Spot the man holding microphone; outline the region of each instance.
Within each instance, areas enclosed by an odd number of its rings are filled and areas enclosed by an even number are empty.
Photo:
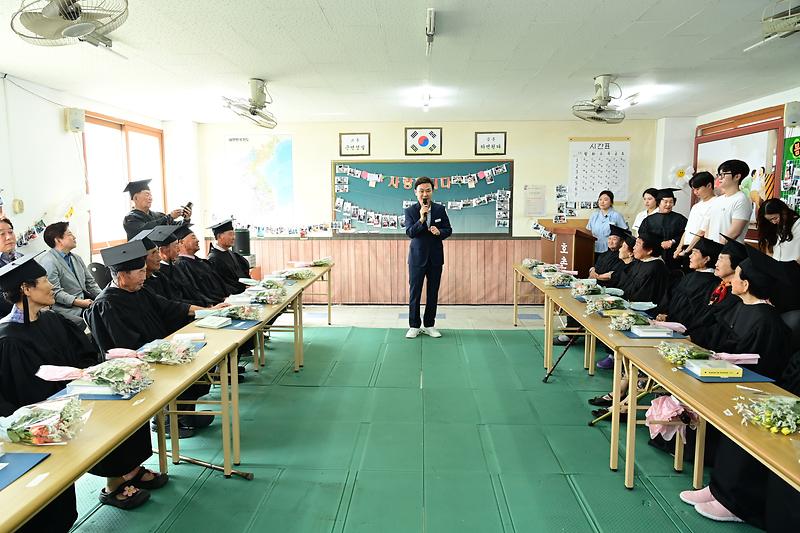
[[[409,316],[409,329],[406,334],[406,338],[416,338],[421,332],[435,338],[441,337],[441,333],[434,329],[439,288],[444,258],[442,241],[453,233],[444,205],[432,203],[433,183],[429,177],[419,177],[414,184],[414,191],[419,202],[405,209],[405,226],[407,236],[411,239],[408,258],[410,287]],[[420,317],[420,305],[423,282],[427,277],[426,304],[423,322]]]

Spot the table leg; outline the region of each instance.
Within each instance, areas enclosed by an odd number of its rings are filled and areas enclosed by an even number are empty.
[[[515,269],[512,269],[513,296],[513,324],[515,327],[518,326],[518,311],[519,289],[519,277],[520,277]]]
[[[685,444],[681,437],[680,432],[675,434],[674,466],[673,467],[676,472],[683,472],[684,454],[684,448]]]
[[[327,295],[328,317],[328,325],[332,325],[332,283],[331,279],[332,271],[332,267],[327,274]]]
[[[693,488],[698,489],[703,488],[704,451],[705,447],[706,421],[700,417],[697,422],[694,464],[693,479]]]
[[[229,373],[231,377],[231,408],[233,448],[233,462],[236,466],[240,464],[240,438],[239,415],[239,392],[238,373],[237,369],[238,365],[238,357],[233,353],[229,360]]]
[[[171,452],[173,464],[179,464],[180,460],[179,428],[178,415],[174,413],[177,409],[177,402],[174,400],[169,403],[169,410],[172,412],[169,414],[170,420]]]
[[[223,453],[224,457],[223,473],[226,478],[230,477],[232,473],[231,454],[231,431],[230,406],[228,376],[228,370],[230,363],[231,354],[226,354],[219,364],[221,395],[221,416]]]
[[[621,383],[623,363],[621,354],[617,350],[614,354],[612,382],[612,406],[610,448],[610,470],[617,471],[618,467],[618,463],[620,423]]]
[[[588,374],[592,377],[595,373],[595,365],[596,343],[596,337],[588,332],[588,329],[586,332],[585,343],[587,348],[588,354]]]
[[[299,316],[302,311],[298,305],[299,293],[292,302],[293,312],[293,322],[294,344],[294,372],[299,372],[300,366],[300,351],[301,347],[300,342],[300,327]]]
[[[299,327],[298,331],[299,335],[299,367],[302,368],[304,367],[304,356],[303,333],[303,292],[298,293],[298,317]]]
[[[545,322],[544,341],[544,367],[549,373],[549,369],[552,358],[553,344],[553,336],[554,332],[553,323],[553,306],[552,301],[545,293],[544,298],[544,318]]]
[[[158,453],[159,457],[159,469],[160,473],[164,474],[168,473],[168,465],[166,449],[165,420],[164,410],[162,408],[156,415],[157,431]]]
[[[637,380],[638,370],[633,361],[628,361],[628,377],[629,381],[628,390],[627,436],[626,443],[625,486],[631,490],[634,486],[634,478],[635,456],[637,408]]]

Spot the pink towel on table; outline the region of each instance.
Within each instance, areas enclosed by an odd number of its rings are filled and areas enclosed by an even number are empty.
[[[578,271],[572,270],[564,270],[562,269],[558,271],[561,273],[576,276],[578,275]]]
[[[109,350],[106,354],[106,359],[125,358],[141,358],[142,354],[139,353],[134,350],[122,348],[114,348]]]
[[[682,414],[685,410],[689,413],[694,426],[697,416],[684,407],[673,395],[661,396],[653,400],[650,407],[646,413],[646,424],[649,428],[651,439],[660,434],[667,441],[672,440],[676,433],[680,433],[684,443],[685,439],[686,424],[663,425],[653,422],[664,422],[673,421]]]
[[[41,379],[48,381],[70,381],[83,378],[85,374],[83,369],[67,366],[41,365],[35,375]]]
[[[711,356],[716,359],[724,360],[736,364],[757,364],[760,358],[759,354],[746,353],[740,354],[723,353],[715,353]]]
[[[676,332],[683,335],[686,331],[686,327],[682,324],[676,322],[654,321],[656,320],[652,321],[651,320],[651,324],[655,326],[664,327]]]

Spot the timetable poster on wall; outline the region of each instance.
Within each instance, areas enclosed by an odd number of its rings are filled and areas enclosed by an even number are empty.
[[[628,194],[630,151],[630,138],[570,138],[569,147],[569,170],[568,193],[570,201],[579,202],[592,202],[596,201],[600,192],[604,190],[610,190],[615,194],[615,201],[623,202],[628,200]]]
[[[421,176],[430,177],[434,184],[433,201],[445,206],[455,234],[511,234],[511,199],[513,180],[513,160],[482,161],[440,161],[432,162],[402,161],[332,161],[333,187],[333,230],[342,233],[380,233],[401,234],[405,232],[404,210],[417,202],[413,188],[414,181]]]

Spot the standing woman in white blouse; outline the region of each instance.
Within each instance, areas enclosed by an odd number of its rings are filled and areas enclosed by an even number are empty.
[[[789,261],[794,260],[800,263],[800,216],[780,199],[774,198],[765,201],[761,206],[758,212],[759,247],[766,252],[771,254],[773,258],[779,261]]]
[[[644,219],[648,216],[658,211],[658,204],[656,200],[656,196],[659,190],[655,188],[648,188],[643,192],[642,196],[645,207],[645,209],[636,215],[632,228],[632,232],[634,236],[638,236],[638,231]]]

